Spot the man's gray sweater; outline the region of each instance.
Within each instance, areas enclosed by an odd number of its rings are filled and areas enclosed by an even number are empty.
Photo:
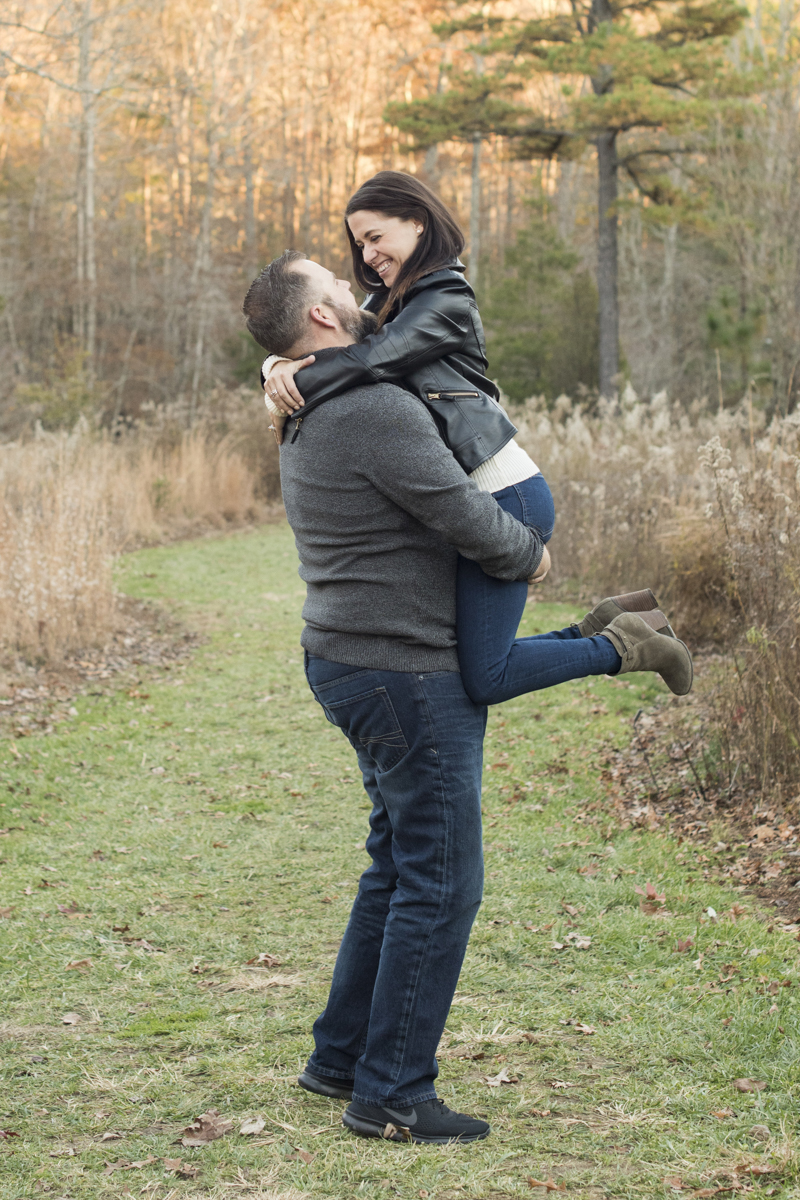
[[[391,383],[358,387],[308,412],[298,427],[290,419],[280,454],[283,500],[301,560],[300,575],[307,584],[302,645],[311,655],[359,667],[409,672],[457,671],[455,600],[457,552],[480,563],[487,574],[510,581],[530,578],[541,560],[543,548],[539,535],[502,511],[489,493],[480,491],[468,478],[441,439],[431,415],[419,400]]]

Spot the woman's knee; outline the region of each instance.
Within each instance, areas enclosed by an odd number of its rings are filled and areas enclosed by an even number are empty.
[[[499,681],[484,671],[470,670],[465,671],[463,665],[461,672],[464,689],[472,702],[480,706],[487,706],[498,702],[497,698]]]

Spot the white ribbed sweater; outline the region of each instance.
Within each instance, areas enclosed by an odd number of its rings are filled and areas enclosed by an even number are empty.
[[[520,447],[514,438],[493,456],[478,466],[469,476],[480,490],[494,493],[519,483],[539,473],[539,469],[524,449]],[[265,361],[261,370],[266,381],[275,362],[291,361],[283,356],[270,355]],[[265,392],[265,404],[272,417],[284,415]]]

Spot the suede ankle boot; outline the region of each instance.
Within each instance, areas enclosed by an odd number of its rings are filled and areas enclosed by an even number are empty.
[[[666,637],[652,629],[640,614],[624,613],[610,622],[600,635],[609,639],[622,659],[620,674],[637,671],[654,671],[660,675],[670,690],[677,695],[685,695],[691,690],[693,679],[692,658],[685,644],[674,636]]]
[[[597,604],[580,622],[576,623],[582,637],[590,637],[599,633],[618,616],[626,612],[644,613],[659,610],[658,602],[653,592],[649,588],[638,591],[607,598]],[[675,636],[664,616],[665,632],[669,631],[670,636]]]

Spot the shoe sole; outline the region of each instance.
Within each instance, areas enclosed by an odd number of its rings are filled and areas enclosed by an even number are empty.
[[[338,1084],[333,1081],[329,1082],[317,1077],[311,1076],[307,1073],[303,1073],[297,1080],[298,1084],[308,1092],[328,1098],[335,1099],[352,1100],[352,1087]]]
[[[406,1126],[395,1126],[395,1133],[387,1138],[385,1132],[387,1125],[354,1116],[346,1112],[342,1118],[343,1125],[359,1136],[377,1138],[397,1142],[428,1143],[439,1144],[466,1143],[484,1139],[488,1136],[490,1129],[478,1134],[468,1135],[460,1135],[456,1137],[442,1136],[429,1136],[417,1134]]]
[[[688,688],[684,691],[677,691],[667,683],[667,685],[674,694],[680,696],[689,694],[692,690],[694,673],[693,662],[691,653],[686,645],[680,639],[674,638],[678,643],[685,650],[689,660],[690,672],[690,679]]]

